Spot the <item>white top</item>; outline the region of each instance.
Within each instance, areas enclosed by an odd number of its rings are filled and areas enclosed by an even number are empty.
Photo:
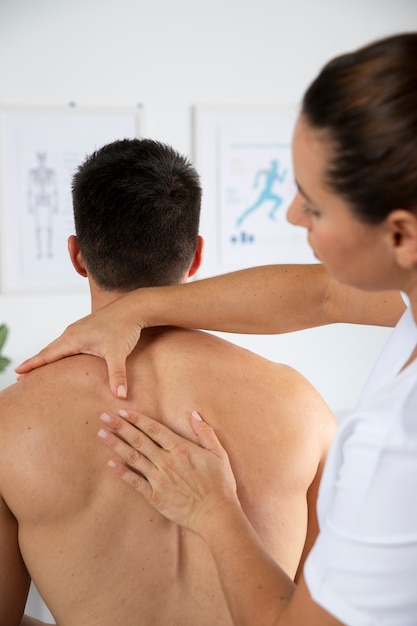
[[[305,564],[304,572],[307,585],[314,600],[343,623],[352,626],[417,626],[417,359],[401,372],[401,369],[417,343],[417,330],[410,307],[404,314],[390,338],[370,377],[354,413],[343,422],[333,442],[321,483],[318,504],[320,534]]]

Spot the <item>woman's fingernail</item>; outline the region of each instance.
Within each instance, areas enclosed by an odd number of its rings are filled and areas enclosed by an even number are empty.
[[[108,434],[105,430],[101,429],[100,429],[98,433],[98,436],[103,439],[106,439],[108,436]]]
[[[106,423],[110,423],[111,422],[111,418],[108,414],[104,413],[100,415],[100,418],[101,420]]]
[[[125,410],[124,409],[120,409],[118,412],[118,415],[124,418],[128,418],[129,417],[129,413]]]
[[[119,385],[117,388],[117,396],[120,398],[124,399],[127,397],[127,393],[126,388],[124,385]]]
[[[192,414],[193,417],[198,421],[202,421],[202,417],[200,415],[197,411],[193,411]]]

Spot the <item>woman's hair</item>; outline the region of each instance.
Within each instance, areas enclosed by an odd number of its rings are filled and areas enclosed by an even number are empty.
[[[395,208],[417,211],[417,32],[393,36],[376,42],[351,53],[336,58],[327,64],[305,93],[302,105],[302,115],[311,127],[323,131],[331,143],[334,156],[326,173],[326,182],[330,188],[344,198],[352,210],[361,220],[375,224],[381,222]]]

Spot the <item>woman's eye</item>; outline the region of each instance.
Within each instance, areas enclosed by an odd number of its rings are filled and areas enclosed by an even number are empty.
[[[309,205],[306,202],[303,206],[303,209],[306,214],[313,217],[318,217],[320,216],[320,212],[315,209],[314,209]]]

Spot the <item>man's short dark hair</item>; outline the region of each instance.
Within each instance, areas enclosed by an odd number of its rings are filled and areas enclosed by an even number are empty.
[[[103,289],[127,291],[140,287],[174,284],[180,281],[191,264],[197,243],[201,202],[201,188],[199,176],[188,160],[168,145],[148,139],[124,139],[108,144],[91,154],[78,169],[73,178],[72,192],[76,235],[85,266],[97,284]]]

